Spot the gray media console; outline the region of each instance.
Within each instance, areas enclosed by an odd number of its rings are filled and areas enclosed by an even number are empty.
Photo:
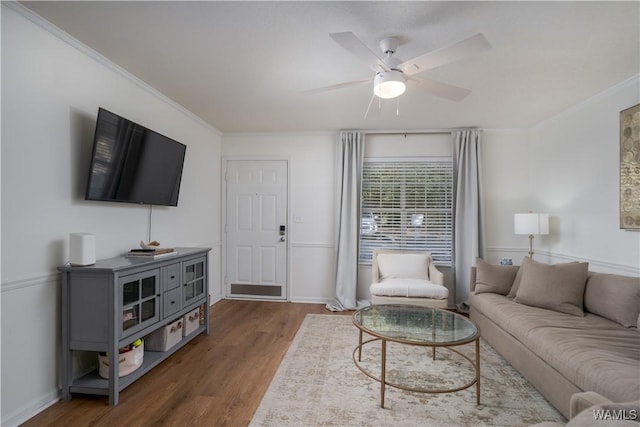
[[[65,266],[57,268],[62,272],[62,398],[68,401],[73,393],[108,395],[110,405],[117,405],[119,398],[119,392],[139,378],[202,332],[209,334],[208,248],[176,248],[177,253],[152,259],[140,257],[118,257],[99,261],[90,266]],[[200,308],[202,315],[195,331],[181,338],[178,343],[165,351],[145,351],[141,366],[128,375],[120,376],[118,350],[140,338],[144,339],[148,335]],[[97,369],[81,376],[76,373],[74,352],[91,352],[96,352],[108,353],[108,379],[101,377]]]

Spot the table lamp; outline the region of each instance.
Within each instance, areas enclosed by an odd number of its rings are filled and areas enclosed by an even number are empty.
[[[544,213],[517,213],[514,217],[514,228],[515,234],[520,234],[529,235],[530,248],[529,251],[529,257],[533,259],[533,243],[534,235],[545,235],[549,234],[549,215]]]

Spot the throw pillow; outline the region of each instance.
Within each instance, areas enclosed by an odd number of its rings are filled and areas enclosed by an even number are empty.
[[[520,285],[522,277],[522,268],[519,268],[518,270],[512,286],[507,296],[509,298],[514,299],[516,295]]]
[[[509,298],[514,299],[516,295],[520,285],[522,276],[522,269],[521,267],[518,271],[513,284],[509,293],[507,296]],[[530,259],[527,257],[525,257],[525,259]],[[574,260],[572,263],[576,263]]]
[[[584,299],[584,306],[586,311],[603,317],[618,323],[626,327],[637,327],[637,320],[640,313],[640,278],[636,277],[631,277],[614,274],[596,273],[590,273],[585,290]]]
[[[523,304],[552,310],[578,316],[584,316],[583,307],[584,293],[588,270],[588,263],[582,262],[575,262],[550,265],[534,261],[527,257],[523,261],[521,282],[516,294],[514,301]]]
[[[476,267],[475,293],[494,293],[503,295],[507,295],[512,287],[514,280],[519,269],[519,266],[496,265],[490,264],[480,258],[476,259]]]

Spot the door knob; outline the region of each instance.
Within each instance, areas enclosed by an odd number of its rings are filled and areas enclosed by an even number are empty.
[[[286,238],[285,240],[285,236],[281,236],[280,239],[281,242],[285,242]]]

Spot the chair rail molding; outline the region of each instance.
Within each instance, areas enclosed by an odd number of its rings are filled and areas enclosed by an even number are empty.
[[[550,263],[578,261],[581,262],[588,262],[590,271],[636,276],[640,276],[640,266],[628,265],[574,255],[565,253],[536,249],[534,256],[538,261]],[[512,247],[499,247],[487,247],[487,253],[490,259],[494,259],[498,260],[505,256],[512,256],[515,254],[521,254],[525,257],[528,253],[528,248]]]
[[[49,285],[57,286],[61,284],[62,278],[61,273],[52,273],[46,275],[29,278],[20,279],[6,282],[2,282],[0,286],[0,291],[3,293],[23,289],[34,286]]]
[[[317,248],[332,249],[336,248],[334,243],[316,242],[292,242],[291,245],[292,247],[309,248]]]

